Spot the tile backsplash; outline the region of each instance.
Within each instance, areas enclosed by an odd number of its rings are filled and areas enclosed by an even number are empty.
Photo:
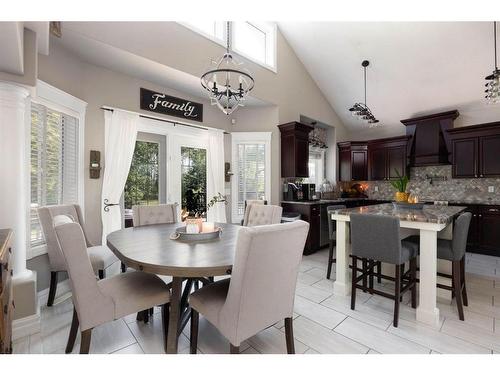
[[[449,201],[486,203],[495,204],[500,204],[500,178],[452,179],[452,165],[446,165],[444,166],[414,167],[410,169],[410,181],[408,187],[408,192],[418,196],[421,201],[434,201],[438,200]],[[388,181],[368,181],[362,183],[368,185],[367,193],[370,198],[377,199],[393,199],[395,191]],[[488,186],[493,186],[494,192],[488,192]]]

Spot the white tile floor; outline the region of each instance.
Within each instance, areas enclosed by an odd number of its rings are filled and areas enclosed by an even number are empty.
[[[358,292],[356,311],[350,310],[349,298],[333,296],[333,282],[325,278],[327,263],[327,250],[303,258],[296,292],[294,326],[296,352],[308,354],[329,353],[483,353],[500,352],[500,258],[471,254],[467,255],[467,281],[469,304],[465,309],[465,322],[459,321],[455,305],[449,299],[441,298],[438,303],[441,314],[441,323],[437,328],[415,322],[415,310],[408,305],[408,296],[401,307],[398,329],[392,326],[393,304],[391,300]],[[97,328],[93,331],[91,353],[133,354],[140,353],[163,353],[161,318],[158,309],[148,324],[136,321],[133,315]],[[72,302],[70,297],[52,307],[42,306],[42,324],[40,333],[19,340],[14,343],[14,353],[64,353],[72,315]],[[242,343],[241,350],[245,353],[286,353],[283,323],[280,322]],[[209,322],[200,318],[198,353],[227,353],[230,345]],[[179,338],[179,353],[189,353],[189,326]],[[381,284],[380,288],[392,289],[391,284]],[[79,351],[79,336],[73,352]]]

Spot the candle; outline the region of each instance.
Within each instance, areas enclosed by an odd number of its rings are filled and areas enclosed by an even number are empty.
[[[210,232],[214,232],[215,230],[215,226],[213,222],[203,222],[202,225],[202,232],[205,233]]]

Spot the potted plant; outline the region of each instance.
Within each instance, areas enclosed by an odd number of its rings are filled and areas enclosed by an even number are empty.
[[[406,191],[409,180],[406,174],[402,176],[399,173],[397,169],[395,169],[396,175],[397,175],[397,179],[390,181],[391,185],[396,189],[395,198],[396,202],[407,202],[408,200],[408,194]]]

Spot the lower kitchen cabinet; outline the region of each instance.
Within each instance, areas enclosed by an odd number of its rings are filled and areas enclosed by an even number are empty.
[[[301,220],[308,222],[310,226],[308,235],[304,249],[304,254],[307,255],[315,252],[321,247],[320,243],[321,227],[321,204],[286,203],[282,203],[283,211],[286,212],[296,212],[301,214]]]

